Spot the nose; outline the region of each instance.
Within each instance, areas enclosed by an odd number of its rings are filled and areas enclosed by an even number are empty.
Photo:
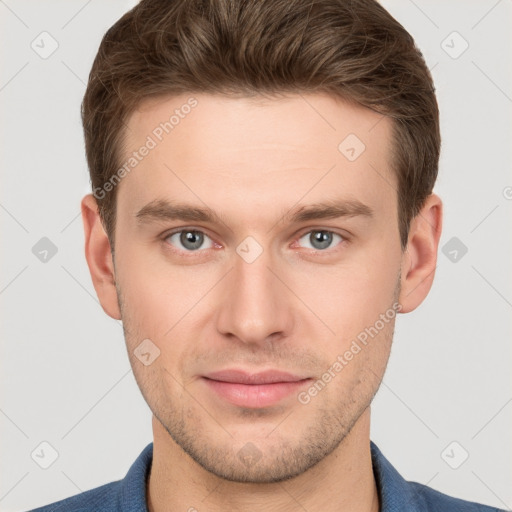
[[[273,264],[268,251],[264,251],[255,261],[249,263],[237,254],[233,257],[233,268],[226,277],[227,281],[220,298],[220,306],[217,317],[217,329],[223,335],[238,340],[242,343],[252,345],[262,345],[277,341],[290,335],[293,325],[293,313],[290,293],[276,275],[280,274],[279,269]]]

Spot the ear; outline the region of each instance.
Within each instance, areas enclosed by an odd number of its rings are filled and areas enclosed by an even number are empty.
[[[88,194],[82,199],[81,208],[85,237],[85,255],[95,290],[101,305],[106,314],[117,320],[121,319],[115,283],[115,272],[110,244],[106,233],[101,222],[98,206],[96,200],[92,194]]]
[[[401,270],[402,274],[399,302],[402,306],[400,313],[406,313],[414,310],[423,302],[430,290],[433,282],[437,260],[437,253],[442,227],[442,200],[435,194],[430,194],[419,214],[411,221],[407,246],[403,254]]]

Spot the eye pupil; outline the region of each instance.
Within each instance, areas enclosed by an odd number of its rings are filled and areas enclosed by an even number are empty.
[[[317,249],[324,249],[330,246],[333,238],[333,234],[329,232],[325,231],[313,231],[310,236],[310,240],[312,245]]]
[[[203,243],[204,239],[203,234],[197,231],[183,231],[180,235],[180,241],[182,245],[186,248],[190,250],[194,250],[200,248]]]

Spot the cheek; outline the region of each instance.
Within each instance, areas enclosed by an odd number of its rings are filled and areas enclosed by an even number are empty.
[[[397,310],[393,305],[397,299],[397,287],[399,276],[399,262],[391,258],[372,261],[368,259],[363,262],[362,257],[357,264],[334,268],[327,275],[317,274],[316,279],[308,281],[308,289],[302,288],[303,299],[330,329],[330,334],[320,322],[310,325],[316,332],[325,331],[326,336],[322,336],[326,344],[326,350],[331,354],[330,358],[333,362],[338,355],[351,351],[346,357],[357,360],[357,364],[350,363],[351,368],[359,368],[368,362],[386,360]]]
[[[196,348],[195,343],[199,337],[197,323],[209,318],[211,308],[217,307],[218,303],[209,305],[205,297],[217,280],[211,268],[206,265],[202,267],[179,267],[168,263],[162,256],[152,259],[149,265],[145,254],[126,251],[123,264],[119,266],[119,281],[123,299],[123,322],[127,329],[126,340],[129,351],[133,352],[142,340],[149,339],[157,347],[159,354],[150,371],[145,368],[141,370],[141,375],[146,374],[158,378],[152,370],[157,368],[164,373],[166,368],[170,374],[161,373],[168,385],[174,385],[175,381],[169,375],[175,375],[177,379],[181,380],[180,368],[186,367],[186,361],[191,359]]]
[[[148,328],[154,332],[162,333],[169,329],[207,292],[209,283],[207,268],[180,267],[167,261],[164,254],[156,247],[150,248],[142,246],[118,251],[123,255],[119,262],[118,278],[126,306],[130,311],[130,316],[139,324]]]
[[[389,312],[395,300],[399,275],[399,258],[388,257],[378,258],[363,257],[346,265],[333,266],[326,272],[312,272],[306,281],[297,286],[298,294],[304,301],[330,328],[335,333],[335,337],[343,345],[350,339],[355,337],[366,328],[374,325],[381,315],[387,313],[394,318],[395,311]]]

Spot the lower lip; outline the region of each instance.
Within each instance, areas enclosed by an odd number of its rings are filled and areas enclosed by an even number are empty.
[[[281,382],[268,384],[252,385],[212,380],[207,378],[203,378],[207,385],[220,396],[235,405],[244,407],[257,408],[267,407],[275,404],[284,398],[297,391],[312,379],[307,379],[291,382]]]

